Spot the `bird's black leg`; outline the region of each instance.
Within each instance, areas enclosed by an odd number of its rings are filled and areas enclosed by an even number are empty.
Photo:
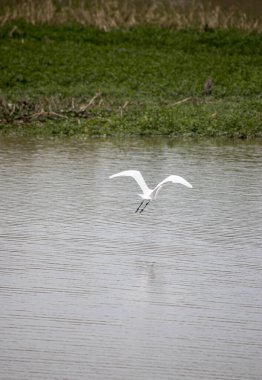
[[[138,212],[144,201],[143,199],[142,201],[139,205],[135,212],[136,214]]]
[[[150,202],[150,200],[148,200],[148,201],[145,205],[140,211],[140,213],[142,213]]]

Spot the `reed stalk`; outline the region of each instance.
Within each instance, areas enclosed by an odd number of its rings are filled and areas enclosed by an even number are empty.
[[[262,31],[262,17],[252,17],[243,11],[235,7],[224,9],[217,5],[215,6],[210,3],[205,4],[197,1],[192,2],[186,6],[177,1],[171,0],[147,0],[143,1],[135,0],[81,0],[77,1],[69,0],[44,0],[40,1],[34,0],[11,0],[13,1],[2,0],[2,5],[0,13],[0,25],[10,22],[22,20],[32,24],[60,24],[77,23],[88,26],[93,26],[103,30],[110,30],[114,28],[128,28],[143,24],[151,24],[178,29],[187,29],[191,28],[202,30],[207,28],[214,29],[222,29],[235,28],[250,31]]]

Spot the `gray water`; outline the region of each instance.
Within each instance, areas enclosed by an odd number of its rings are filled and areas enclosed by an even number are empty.
[[[1,137],[0,142],[0,209],[1,215],[0,240],[0,378],[6,380],[53,379],[82,380],[220,379],[260,380],[262,376],[262,202],[261,198],[262,178],[262,143],[225,144],[205,142],[197,143],[169,142],[165,140],[32,140],[28,141]],[[126,169],[140,169],[150,186],[154,186],[169,174],[181,175],[193,184],[193,189],[171,184],[161,191],[158,200],[151,203],[141,216],[134,212],[140,201],[136,182],[131,178],[107,179],[110,175]]]

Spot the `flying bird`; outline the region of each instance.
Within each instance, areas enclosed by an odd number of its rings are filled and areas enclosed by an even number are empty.
[[[128,171],[123,171],[116,174],[110,176],[109,179],[125,176],[129,176],[134,178],[140,187],[143,193],[142,194],[138,194],[142,199],[142,201],[137,208],[135,212],[138,213],[136,212],[142,213],[150,202],[151,200],[155,200],[156,199],[159,192],[165,184],[169,182],[181,184],[190,188],[192,188],[192,185],[182,177],[174,175],[171,175],[166,178],[157,185],[154,189],[150,189],[147,185],[143,177],[140,172],[141,171],[133,170],[126,170]]]

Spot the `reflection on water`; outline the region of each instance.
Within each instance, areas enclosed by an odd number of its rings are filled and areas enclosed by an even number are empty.
[[[255,379],[260,379],[262,372],[262,305],[261,248],[262,204],[261,200],[262,164],[261,143],[226,144],[169,142],[164,140],[126,140],[122,141],[38,140],[28,141],[0,138],[0,202],[1,216],[0,239],[0,300],[1,304],[0,325],[1,344],[0,353],[0,377],[6,380],[23,379],[102,379]],[[108,180],[109,175],[125,169],[140,169],[150,187],[169,174],[181,175],[193,184],[193,190],[177,185],[168,185],[160,194],[157,202],[152,202],[143,214],[137,216],[134,212],[140,200],[137,196],[139,189],[132,178]]]

